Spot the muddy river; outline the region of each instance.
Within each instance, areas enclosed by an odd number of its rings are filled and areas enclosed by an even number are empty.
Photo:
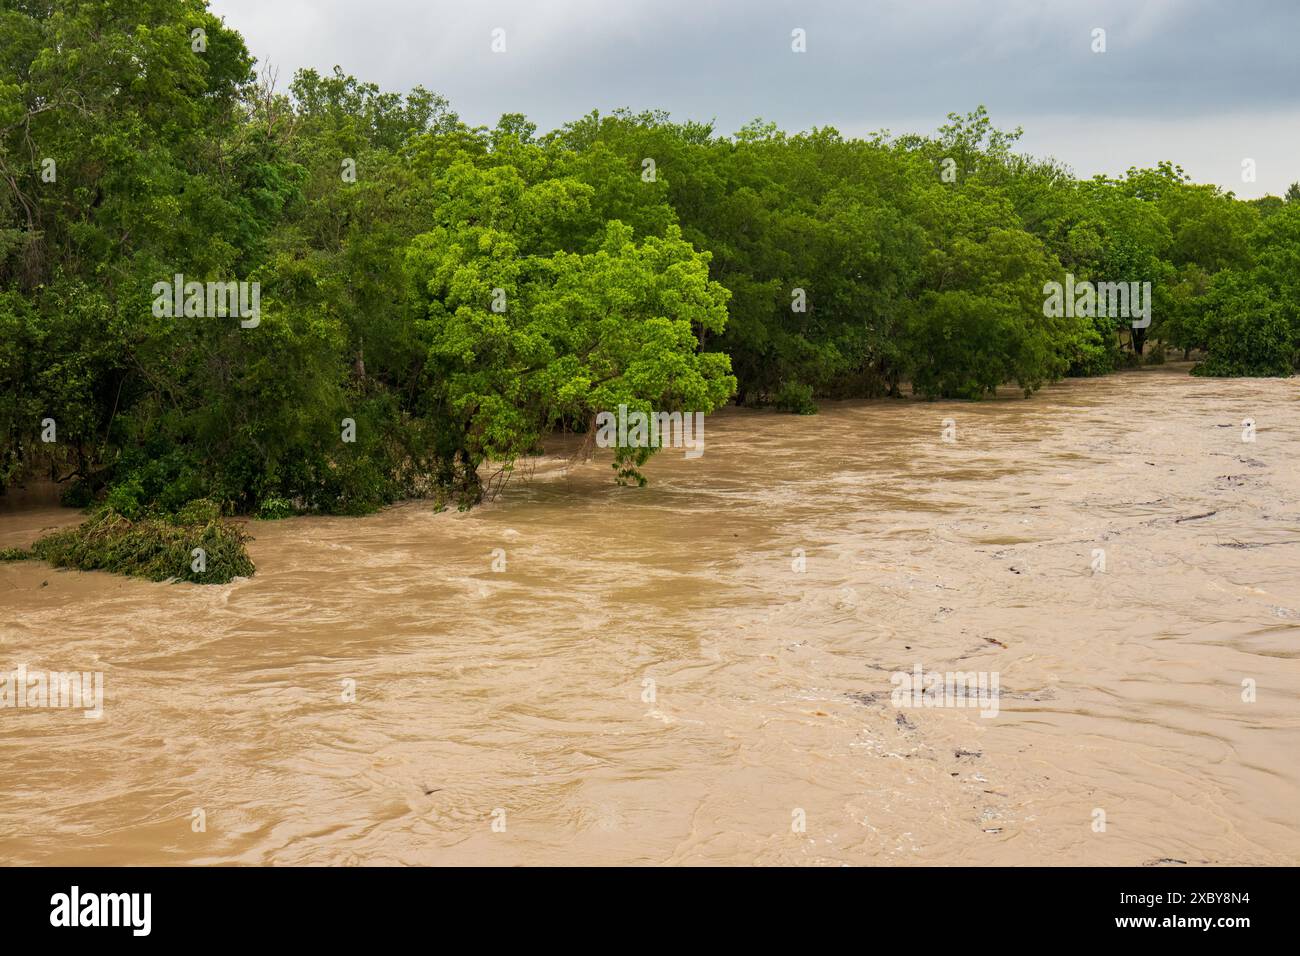
[[[256,576],[225,586],[159,584],[26,562],[0,565],[0,669],[102,672],[103,717],[56,708],[0,708],[0,864],[1300,864],[1300,389],[1295,380],[1201,380],[1169,368],[1050,386],[1028,401],[827,403],[815,418],[733,409],[708,418],[702,457],[667,451],[650,462],[646,489],[616,487],[607,459],[568,465],[564,444],[494,503],[464,515],[412,501],[367,518],[303,518],[250,524]],[[14,501],[0,513],[0,547],[27,545],[43,529],[77,522],[75,511]],[[986,691],[928,698],[895,693],[916,673],[979,674]]]

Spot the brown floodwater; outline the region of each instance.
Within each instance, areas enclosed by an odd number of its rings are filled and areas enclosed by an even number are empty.
[[[650,462],[646,489],[616,487],[606,458],[570,466],[558,452],[492,504],[462,515],[412,501],[367,518],[307,518],[251,523],[256,576],[221,587],[150,583],[107,574],[57,571],[40,562],[0,564],[0,669],[103,671],[103,718],[63,709],[0,709],[0,863],[13,864],[1284,864],[1300,863],[1300,401],[1296,380],[1201,380],[1169,368],[1050,386],[1035,396],[974,404],[901,401],[830,403],[815,418],[731,409],[708,418],[702,458],[667,450]],[[996,675],[995,717],[973,706],[895,707],[891,674],[916,668]],[[42,529],[79,521],[76,512],[31,502],[0,512],[0,547],[28,544]],[[954,419],[955,441],[942,441],[943,418]],[[1255,442],[1242,441],[1245,418],[1255,420]]]

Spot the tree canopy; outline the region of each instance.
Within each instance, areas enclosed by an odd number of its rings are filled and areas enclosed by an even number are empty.
[[[544,134],[517,112],[490,128],[467,126],[443,97],[423,89],[391,94],[342,72],[299,71],[283,92],[256,67],[241,37],[197,0],[4,0],[0,23],[0,489],[37,473],[66,481],[70,503],[103,499],[129,517],[210,498],[228,512],[367,511],[403,495],[436,493],[473,505],[557,427],[587,433],[602,409],[708,412],[731,400],[813,412],[817,398],[896,396],[978,399],[1009,386],[1026,395],[1064,375],[1091,375],[1162,358],[1166,347],[1201,356],[1200,375],[1291,375],[1300,340],[1300,188],[1253,202],[1193,181],[1175,164],[1080,180],[1058,163],[1015,153],[1020,131],[998,131],[984,110],[953,116],[933,135],[849,137],[830,127],[789,134],[759,119],[730,135],[659,112],[591,113]],[[219,316],[155,316],[150,289],[177,276],[198,283],[257,283],[262,310],[255,326]],[[1068,275],[1081,282],[1151,283],[1152,323],[1143,329],[1110,314],[1046,314],[1045,286]],[[615,449],[617,477],[638,479],[651,449]]]

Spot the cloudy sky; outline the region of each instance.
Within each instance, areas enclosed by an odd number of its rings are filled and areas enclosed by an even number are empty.
[[[1056,157],[1084,176],[1173,159],[1199,181],[1217,183],[1245,198],[1284,191],[1300,174],[1300,3],[1290,0],[727,0],[210,0],[212,9],[243,34],[254,56],[279,68],[282,88],[300,66],[328,70],[335,66],[387,89],[404,91],[417,84],[443,94],[467,123],[493,125],[503,112],[524,112],[544,131],[596,108],[666,108],[678,119],[713,119],[728,134],[759,115],[791,131],[830,124],[849,136],[875,131],[932,132],[950,111],[967,112],[983,102],[1000,128],[1024,126],[1023,150]],[[806,53],[791,52],[793,29],[806,32]],[[1093,53],[1093,30],[1105,29],[1105,53]],[[493,53],[493,29],[504,29],[505,53]],[[1256,182],[1242,181],[1244,159],[1255,160]]]

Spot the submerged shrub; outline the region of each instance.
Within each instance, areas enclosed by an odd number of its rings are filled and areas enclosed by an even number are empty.
[[[105,502],[108,509],[129,519],[134,519],[140,516],[144,511],[146,506],[143,500],[145,493],[139,481],[133,478],[114,486],[110,489]]]
[[[1293,373],[1296,348],[1295,335],[1279,304],[1271,299],[1267,291],[1247,286],[1244,282],[1225,283],[1211,295],[1212,306],[1206,317],[1208,354],[1206,360],[1193,368],[1193,374],[1226,377],[1288,377]]]
[[[64,489],[60,496],[60,503],[66,507],[82,509],[89,507],[94,499],[94,491],[90,482],[83,480],[76,480]]]
[[[277,497],[271,497],[262,500],[258,506],[256,517],[261,520],[275,520],[293,516],[294,510],[291,502],[286,499]]]
[[[192,525],[201,525],[216,521],[221,517],[221,506],[213,500],[199,498],[187,503],[167,518],[170,523],[183,526]]]
[[[812,385],[796,382],[785,382],[779,389],[773,399],[774,406],[780,410],[803,415],[817,414],[818,408],[814,400]]]
[[[201,523],[179,524],[174,520],[151,518],[134,521],[106,508],[78,527],[58,531],[38,540],[31,549],[32,554],[57,567],[69,567],[81,570],[106,570],[156,581],[179,580],[208,584],[227,583],[237,576],[251,576],[255,568],[244,546],[250,536],[239,526],[213,516]],[[194,553],[202,548],[201,558]]]

